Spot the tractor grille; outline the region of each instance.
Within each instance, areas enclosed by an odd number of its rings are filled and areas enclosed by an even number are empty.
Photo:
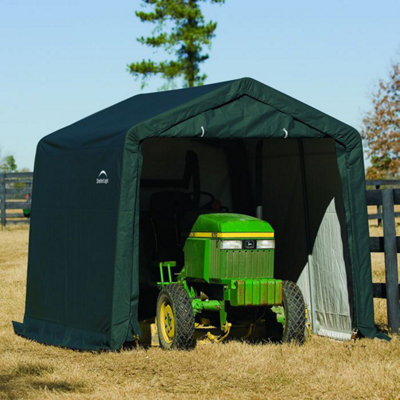
[[[210,260],[210,278],[219,279],[236,279],[273,278],[274,250],[221,250],[214,247],[212,257],[215,260]]]

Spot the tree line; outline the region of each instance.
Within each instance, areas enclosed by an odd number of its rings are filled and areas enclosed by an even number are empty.
[[[388,78],[379,80],[376,92],[372,94],[372,109],[364,116],[361,132],[362,137],[364,140],[367,154],[370,158],[371,165],[366,169],[366,175],[368,179],[394,178],[398,178],[400,173],[400,63],[398,62],[392,65]]]
[[[7,155],[3,157],[0,156],[0,173],[16,172],[17,170],[17,163],[16,165],[15,157],[12,155]]]

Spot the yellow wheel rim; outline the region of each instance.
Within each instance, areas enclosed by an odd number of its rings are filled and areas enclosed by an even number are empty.
[[[160,310],[160,324],[163,338],[167,343],[171,343],[174,337],[175,331],[175,324],[174,315],[172,310],[171,305],[164,301],[161,305]]]

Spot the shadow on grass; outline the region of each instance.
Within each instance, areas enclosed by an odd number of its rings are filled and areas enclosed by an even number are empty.
[[[35,364],[29,363],[27,364],[21,364],[9,373],[5,374],[0,374],[0,399],[6,399],[11,400],[24,398],[28,398],[30,393],[33,391],[40,391],[45,390],[50,391],[67,393],[76,392],[88,392],[87,386],[80,382],[76,382],[60,381],[48,379],[43,379],[44,375],[49,375],[54,372],[54,368],[48,365],[39,363]]]

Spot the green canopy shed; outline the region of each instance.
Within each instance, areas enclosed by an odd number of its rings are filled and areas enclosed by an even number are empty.
[[[276,232],[276,253],[275,276],[298,281],[310,311],[314,333],[348,339],[355,328],[369,338],[378,334],[374,324],[372,287],[362,145],[360,136],[355,129],[305,104],[250,78],[185,89],[137,95],[92,115],[43,138],[37,146],[34,173],[25,315],[23,323],[13,323],[16,333],[39,342],[76,349],[117,349],[140,333],[139,320],[153,315],[155,273],[148,259],[154,238],[148,223],[149,208],[156,208],[161,217],[178,193],[191,193],[192,198],[209,197],[208,206],[258,216],[270,222]],[[179,249],[173,248],[178,257]]]

